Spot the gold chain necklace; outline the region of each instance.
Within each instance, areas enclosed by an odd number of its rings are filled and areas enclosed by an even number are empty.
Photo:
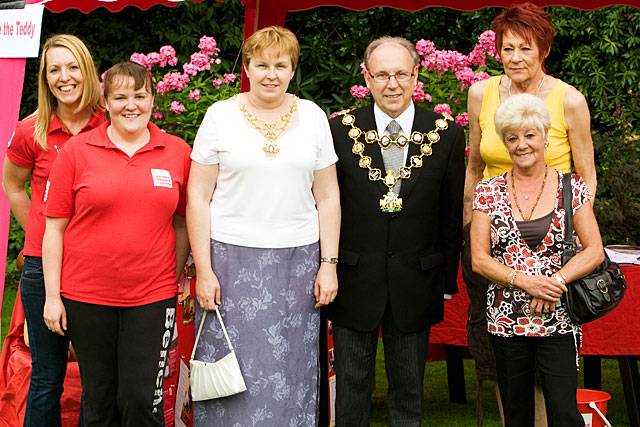
[[[297,109],[297,104],[298,98],[294,95],[294,99],[289,110],[273,121],[267,121],[260,118],[256,115],[248,111],[243,103],[238,99],[238,105],[245,118],[256,130],[262,134],[267,141],[262,147],[263,152],[268,159],[273,159],[279,154],[280,148],[276,140],[280,137],[287,127],[291,118]]]
[[[394,193],[393,188],[399,179],[410,179],[412,169],[416,169],[422,167],[424,163],[424,157],[433,155],[432,145],[440,140],[439,132],[448,129],[448,121],[453,121],[453,117],[447,113],[443,113],[444,118],[435,119],[435,129],[425,133],[414,131],[409,138],[400,135],[394,140],[386,135],[380,138],[375,130],[365,132],[355,125],[355,116],[343,113],[342,124],[351,127],[347,134],[353,141],[352,152],[359,157],[359,168],[368,169],[368,180],[373,181],[382,181],[389,191],[379,200],[381,211],[389,213],[398,212],[402,209],[402,199]],[[365,146],[359,139],[363,135],[367,144],[377,143],[383,149],[388,149],[392,142],[402,148],[411,142],[420,146],[420,154],[411,156],[409,160],[409,166],[403,165],[396,171],[389,169],[384,176],[380,169],[371,167],[372,158],[363,154]],[[399,146],[398,140],[403,141]]]
[[[510,172],[511,182],[515,204],[517,209],[524,221],[529,221],[531,218],[536,207],[539,202],[545,186],[548,173],[548,168],[549,167],[545,166],[545,171],[543,179],[542,184],[538,193],[535,201],[527,216],[524,215],[519,204],[517,194],[515,181],[513,173],[513,168]]]
[[[391,135],[384,135],[381,137],[379,137],[377,130],[370,130],[365,133],[365,141],[368,143],[377,143],[381,149],[385,150],[389,149],[392,145],[396,145],[398,147],[402,149],[407,146],[409,142],[409,138],[401,134],[394,139]]]

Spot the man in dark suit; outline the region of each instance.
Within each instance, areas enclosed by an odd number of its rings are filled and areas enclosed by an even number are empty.
[[[336,300],[327,307],[327,314],[333,325],[336,380],[336,426],[368,426],[369,422],[379,328],[381,327],[389,389],[389,422],[391,426],[419,426],[421,420],[424,371],[430,326],[442,320],[444,294],[455,292],[461,240],[461,226],[464,173],[464,131],[448,116],[416,108],[411,99],[417,80],[419,57],[413,44],[402,38],[386,37],[373,41],[365,51],[366,82],[376,104],[339,115],[329,122],[339,160],[337,164],[341,195],[342,217],[338,271],[339,291]]]

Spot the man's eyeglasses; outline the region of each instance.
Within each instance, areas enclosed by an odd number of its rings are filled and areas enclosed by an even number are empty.
[[[380,72],[375,74],[369,73],[370,77],[376,82],[381,83],[385,83],[389,81],[393,76],[396,80],[396,81],[401,83],[408,82],[415,74],[403,71],[400,71],[395,73]]]

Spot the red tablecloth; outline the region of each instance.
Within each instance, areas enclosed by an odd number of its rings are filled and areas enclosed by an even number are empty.
[[[583,342],[581,354],[586,355],[616,356],[621,355],[640,355],[640,317],[637,312],[640,305],[640,265],[625,265],[621,268],[625,275],[628,287],[625,296],[619,306],[609,314],[595,321],[583,326]]]
[[[454,295],[452,299],[445,301],[445,316],[443,321],[431,328],[430,337],[430,344],[445,344],[463,346],[467,346],[467,334],[466,330],[467,318],[467,308],[469,302],[465,284],[462,278],[461,268],[458,272],[458,284],[459,292]]]
[[[587,324],[583,327],[584,335],[581,355],[617,356],[622,355],[640,355],[640,316],[637,311],[640,306],[640,265],[626,265],[621,268],[625,275],[628,287],[624,299],[615,310],[598,320]],[[458,278],[459,292],[450,300],[445,303],[445,320],[432,328],[430,338],[430,344],[446,344],[466,346],[466,326],[468,299],[465,285],[459,271]]]

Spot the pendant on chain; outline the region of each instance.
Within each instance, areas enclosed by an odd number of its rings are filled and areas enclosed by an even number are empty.
[[[262,150],[268,160],[276,159],[280,151],[279,145],[276,141],[288,126],[290,120],[297,108],[297,102],[298,98],[295,97],[289,110],[274,121],[267,121],[260,118],[247,110],[245,106],[238,100],[238,105],[246,120],[259,132],[260,132],[267,141],[262,145]]]

